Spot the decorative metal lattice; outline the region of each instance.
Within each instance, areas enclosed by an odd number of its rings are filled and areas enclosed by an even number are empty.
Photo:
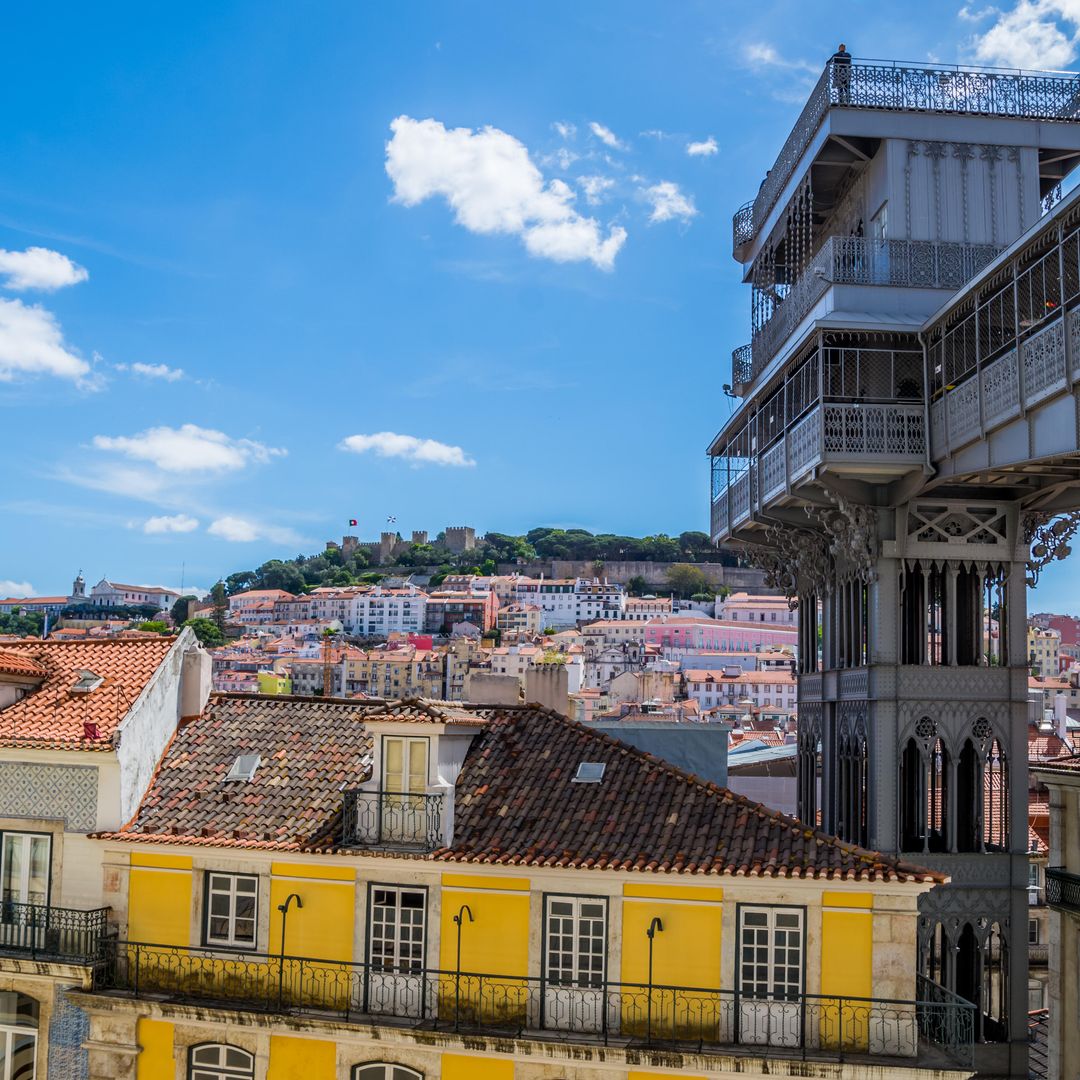
[[[1047,513],[1029,512],[1024,514],[1024,529],[1025,541],[1030,544],[1030,557],[1027,564],[1026,582],[1029,587],[1035,587],[1044,568],[1054,561],[1065,559],[1071,552],[1070,541],[1080,527],[1080,511],[1073,511],[1058,517]]]

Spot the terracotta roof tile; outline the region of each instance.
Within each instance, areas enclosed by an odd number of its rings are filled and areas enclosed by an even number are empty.
[[[31,657],[17,652],[0,651],[0,673],[21,676],[28,676],[32,678],[41,678],[47,674],[46,669]]]
[[[112,735],[177,640],[173,637],[141,637],[44,641],[32,639],[4,644],[4,654],[39,666],[47,674],[42,684],[31,693],[0,711],[0,745],[112,750]],[[103,680],[87,693],[72,692],[82,672],[91,672]],[[98,738],[86,738],[86,724],[96,725]]]
[[[371,745],[365,721],[399,720],[480,722],[485,727],[473,742],[456,785],[454,847],[412,857],[452,862],[563,866],[642,871],[834,878],[856,880],[943,881],[932,872],[837,840],[785,816],[691,776],[626,744],[535,706],[488,707],[426,701],[372,702],[217,695],[203,716],[179,729],[133,822],[103,839],[356,853],[338,846],[343,789],[367,778],[364,758]],[[262,761],[251,783],[224,784],[223,777],[240,753],[259,753]],[[605,763],[601,783],[574,783],[573,778],[582,761]]]

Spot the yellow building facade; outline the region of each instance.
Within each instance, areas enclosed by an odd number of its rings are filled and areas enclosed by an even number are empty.
[[[426,1080],[431,1077],[578,1080],[787,1075],[850,1077],[965,1077],[964,1004],[920,994],[914,968],[918,897],[935,883],[932,875],[841,843],[697,780],[615,741],[536,708],[368,704],[223,697],[177,734],[134,821],[98,839],[117,937],[96,986],[68,992],[89,1018],[89,1075],[94,1080]]]

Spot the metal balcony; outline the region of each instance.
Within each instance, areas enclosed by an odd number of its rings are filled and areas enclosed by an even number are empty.
[[[1080,917],[1080,875],[1070,873],[1061,868],[1048,867],[1045,872],[1045,892],[1047,905],[1057,910]]]
[[[108,907],[92,909],[72,909],[0,900],[0,956],[16,956],[34,959],[81,964],[96,963],[103,958],[108,929]]]
[[[541,976],[505,975],[403,966],[397,967],[255,953],[221,954],[219,950],[111,941],[108,960],[95,979],[96,992],[167,999],[262,1012],[331,1017],[359,1025],[379,1023],[465,1033],[558,1039],[589,1045],[614,1045],[692,1053],[762,1056],[809,1061],[868,1061],[873,1057],[882,1068],[970,1066],[974,1040],[974,1006],[924,978],[919,981],[919,1000],[877,999],[817,995],[753,996],[730,990],[646,983],[610,982],[598,977],[570,983]]]
[[[1049,121],[1073,119],[1080,113],[1080,82],[1071,75],[923,64],[913,66],[895,62],[861,60],[848,64],[826,64],[797,121],[753,201],[736,212],[732,227],[736,258],[756,238],[826,116],[831,108],[1009,117]]]
[[[342,841],[344,845],[427,851],[434,850],[443,845],[443,795],[402,793],[379,791],[349,790],[344,792]]]

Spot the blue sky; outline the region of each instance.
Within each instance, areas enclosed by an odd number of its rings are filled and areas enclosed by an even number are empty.
[[[463,523],[508,532],[545,524],[634,533],[707,528],[706,443],[726,416],[730,350],[748,339],[748,296],[730,254],[730,213],[757,189],[822,62],[842,38],[856,56],[1069,65],[1077,50],[1071,0],[1026,0],[999,13],[927,1],[885,11],[870,2],[790,3],[282,3],[18,6],[5,16],[10,49],[0,76],[4,114],[0,139],[0,417],[8,453],[0,499],[0,591],[64,592],[74,574],[171,585],[208,585],[221,574],[319,548],[356,516],[363,538],[375,537],[391,513],[402,531]],[[1080,603],[1066,566],[1045,576],[1056,602]]]

